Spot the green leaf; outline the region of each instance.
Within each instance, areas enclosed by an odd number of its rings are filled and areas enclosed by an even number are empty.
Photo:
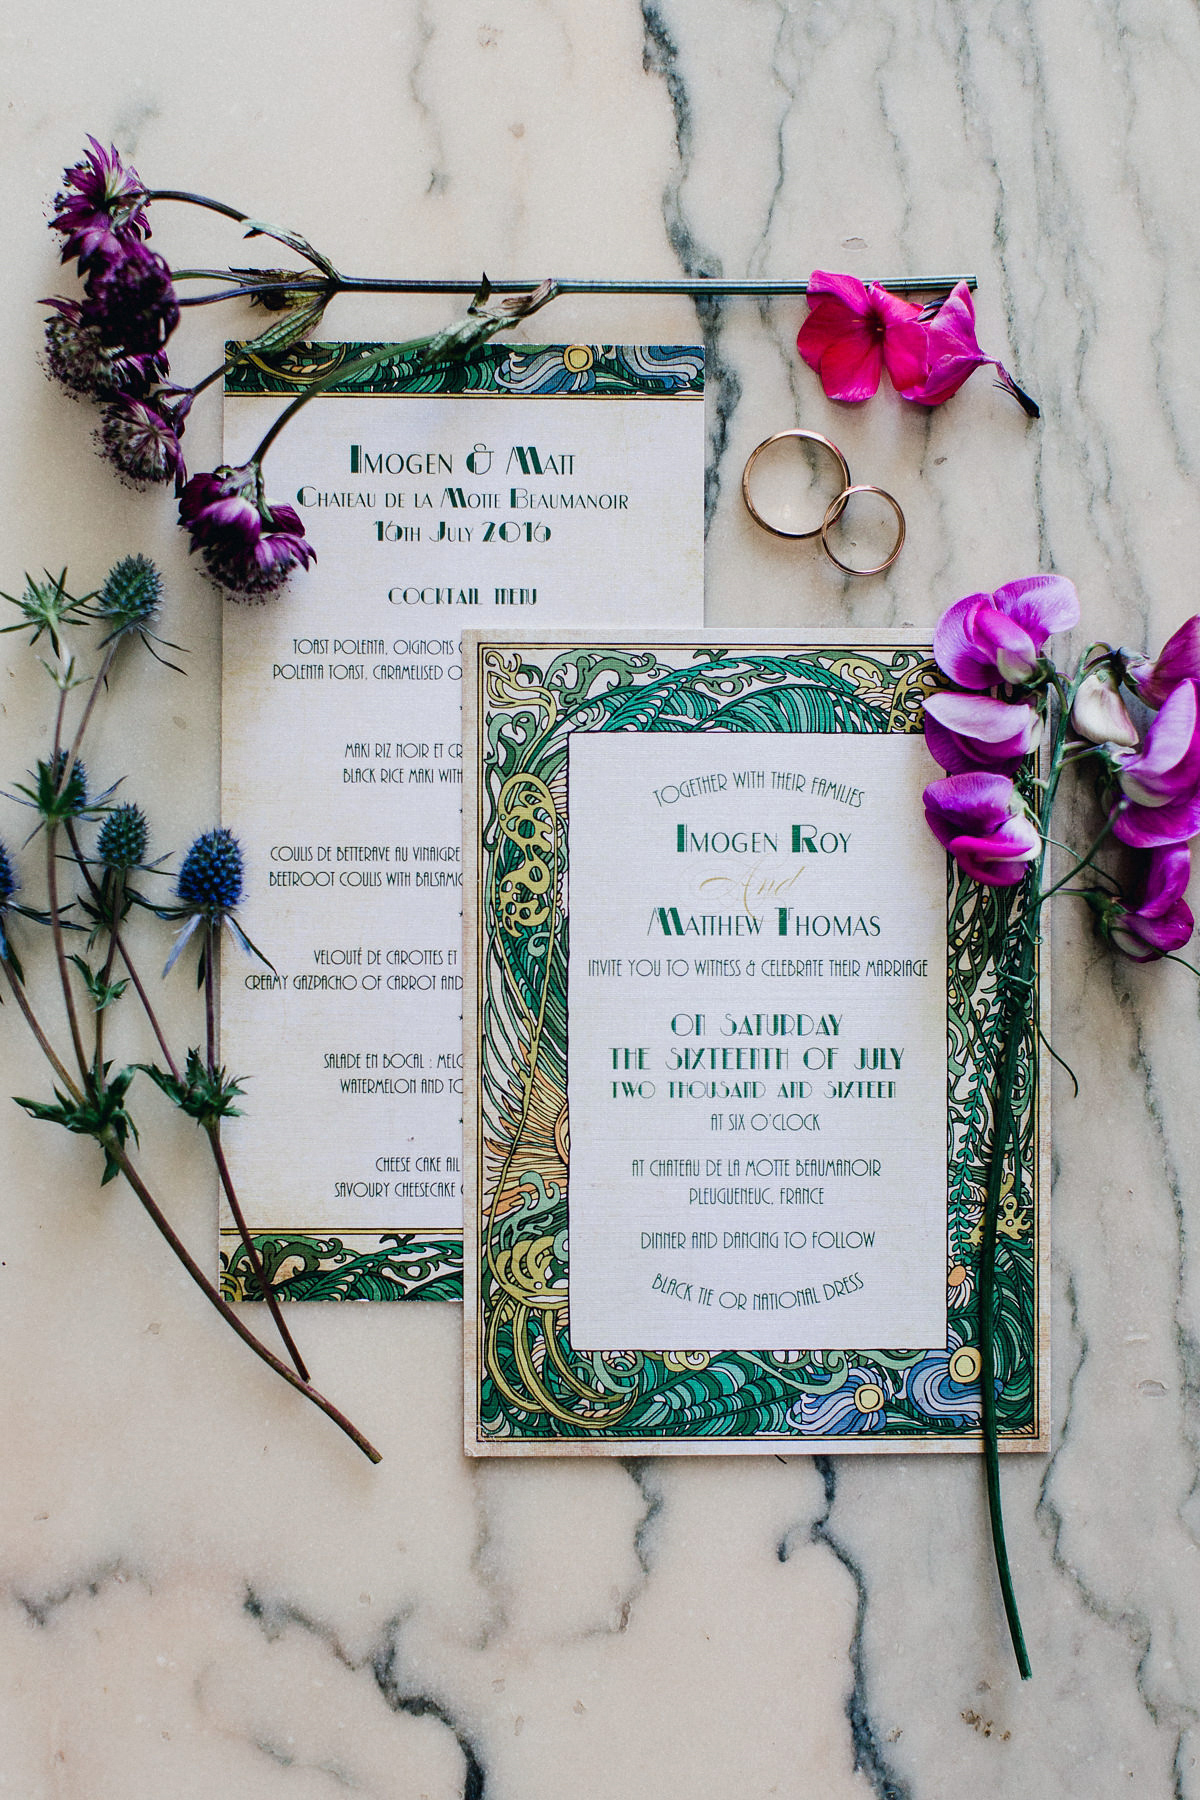
[[[96,1013],[102,1011],[120,997],[129,985],[128,979],[121,979],[114,982],[105,982],[102,977],[94,971],[81,955],[72,955],[70,959],[80,971],[84,979]]]
[[[187,1056],[185,1076],[180,1078],[152,1064],[133,1065],[149,1076],[177,1107],[207,1129],[221,1118],[241,1116],[241,1109],[232,1103],[243,1095],[243,1079],[227,1076],[223,1068],[209,1069],[198,1049],[190,1049]]]
[[[265,236],[290,248],[311,262],[325,274],[331,277],[336,277],[336,270],[328,258],[318,251],[300,234],[257,220],[245,220],[245,238]]]

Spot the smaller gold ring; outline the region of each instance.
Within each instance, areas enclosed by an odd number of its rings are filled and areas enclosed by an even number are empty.
[[[745,507],[757,524],[774,535],[794,540],[824,537],[825,528],[839,516],[849,493],[856,491],[852,486],[849,466],[843,454],[831,440],[816,431],[794,428],[773,434],[757,446],[751,453],[744,467],[741,486]],[[809,530],[792,531],[771,523],[756,508],[750,493],[750,477],[753,466],[761,453],[776,443],[790,437],[819,445],[836,460],[842,480],[842,491],[830,504],[821,523]]]
[[[846,574],[863,577],[881,573],[891,566],[900,554],[906,538],[906,525],[904,515],[898,502],[889,492],[873,484],[849,484],[827,509],[819,531],[823,550],[831,562]],[[829,529],[842,515],[851,497],[858,494],[874,494],[888,503],[895,514],[897,525],[896,539],[890,554],[878,564],[865,568],[856,568],[842,561],[830,548],[828,540]]]

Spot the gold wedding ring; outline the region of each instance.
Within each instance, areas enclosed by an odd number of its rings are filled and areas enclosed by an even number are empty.
[[[752,498],[750,483],[751,473],[758,458],[773,445],[787,439],[796,439],[816,444],[832,456],[839,468],[843,492],[830,504],[840,511],[845,502],[844,497],[851,487],[851,476],[848,464],[840,450],[826,437],[814,431],[795,428],[774,433],[755,448],[746,462],[742,477],[742,494],[745,506],[758,525],[774,535],[789,539],[807,539],[821,536],[825,527],[824,520],[808,530],[793,531],[772,523],[760,513]],[[830,515],[827,507],[825,518]]]
[[[819,530],[822,547],[829,560],[845,573],[856,576],[869,576],[883,572],[897,559],[905,542],[906,526],[904,515],[897,500],[887,491],[873,484],[851,484],[829,505]],[[877,564],[864,568],[856,568],[841,560],[830,547],[828,540],[828,529],[841,518],[851,497],[859,494],[873,494],[886,501],[895,514],[897,530],[894,545],[886,558]]]
[[[751,452],[742,474],[742,497],[747,510],[758,525],[773,535],[792,540],[819,538],[825,555],[843,574],[864,577],[882,573],[895,562],[905,542],[906,524],[903,511],[893,495],[875,484],[853,483],[847,460],[838,447],[823,434],[800,428],[793,428],[772,434]],[[786,439],[796,439],[817,445],[828,453],[836,462],[842,481],[841,491],[830,501],[819,524],[808,530],[791,530],[771,522],[758,510],[751,492],[751,474],[757,460],[764,451]],[[895,514],[896,536],[892,549],[883,561],[865,568],[857,568],[842,560],[830,547],[829,530],[842,517],[850,500],[859,494],[873,494],[887,503]]]

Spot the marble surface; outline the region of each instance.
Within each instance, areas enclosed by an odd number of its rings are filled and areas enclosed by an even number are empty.
[[[989,1567],[979,1466],[971,1457],[470,1465],[460,1456],[460,1314],[454,1306],[295,1309],[316,1377],[385,1450],[377,1471],[244,1352],[188,1286],[121,1183],[99,1190],[88,1151],[11,1110],[4,1127],[0,1793],[24,1800],[367,1795],[390,1799],[786,1799],[1195,1800],[1200,1794],[1198,1063],[1197,987],[1182,970],[1113,968],[1075,916],[1055,920],[1055,1033],[1083,1088],[1055,1082],[1053,1453],[1005,1462],[1006,1512],[1036,1678],[1015,1678]],[[981,334],[1044,405],[1035,427],[981,375],[933,416],[883,395],[860,412],[830,406],[792,349],[802,303],[728,302],[700,320],[711,356],[708,617],[719,624],[928,623],[956,595],[1051,565],[1077,580],[1090,636],[1155,645],[1195,606],[1194,553],[1200,438],[1194,315],[1200,14],[1185,0],[926,0],[606,0],[367,0],[342,14],[308,0],[195,8],[70,0],[5,16],[3,323],[9,354],[0,442],[0,587],[46,565],[91,585],[118,555],[145,550],[169,576],[167,635],[189,647],[187,680],[152,667],[117,683],[95,756],[132,768],[163,845],[184,842],[215,817],[218,603],[185,557],[169,501],[127,493],[90,450],[91,421],[38,372],[39,296],[58,281],[42,211],[88,130],[117,143],[155,184],[197,187],[298,226],[347,266],[384,273],[751,273],[976,271]],[[903,499],[910,544],[886,579],[857,584],[749,526],[736,491],[743,459],[760,437],[796,422],[832,431],[859,472]],[[687,339],[698,327],[688,302],[562,301],[535,323],[561,338]],[[216,1199],[192,1129],[166,1122],[148,1157],[198,1255],[210,1254]],[[25,651],[7,637],[0,652],[0,742],[6,786],[46,739],[46,694]],[[445,320],[445,303],[358,300],[329,315],[332,335],[401,335]],[[160,210],[155,237],[167,253],[237,254],[226,227]],[[0,1018],[0,1079],[7,1094],[40,1082],[12,1006]],[[175,365],[193,379],[212,365],[223,321],[192,318]],[[196,467],[216,460],[213,409],[188,434]],[[173,1023],[187,1031],[187,983],[172,992]]]

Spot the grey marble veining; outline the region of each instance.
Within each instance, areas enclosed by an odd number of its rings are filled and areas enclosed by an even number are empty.
[[[1200,1266],[1200,1003],[1184,970],[1115,967],[1066,908],[1054,923],[1054,1036],[1082,1088],[1055,1074],[1052,1454],[1005,1460],[1005,1509],[1036,1679],[1016,1680],[990,1571],[980,1473],[973,1458],[811,1458],[467,1465],[459,1454],[459,1314],[450,1307],[296,1309],[296,1326],[320,1381],[386,1451],[372,1471],[221,1332],[117,1184],[98,1192],[88,1153],[11,1112],[0,1289],[4,1379],[0,1634],[0,1793],[22,1800],[373,1795],[385,1800],[708,1800],[779,1795],[786,1800],[1200,1800]],[[93,583],[119,554],[144,549],[168,572],[167,635],[189,646],[187,681],[153,668],[114,694],[154,721],[155,749],[138,785],[166,840],[184,841],[215,814],[217,603],[186,559],[169,502],[126,493],[91,453],[89,416],[42,380],[36,298],[57,284],[42,210],[88,130],[117,141],[155,182],[195,186],[299,226],[347,267],[381,272],[795,275],[818,265],[868,275],[962,268],[977,273],[980,338],[1043,403],[1035,426],[981,374],[931,415],[882,394],[860,410],[829,404],[793,349],[802,303],[558,300],[533,334],[705,341],[709,352],[708,605],[714,624],[927,624],[957,595],[1048,566],[1078,582],[1086,637],[1153,646],[1198,606],[1194,570],[1200,442],[1195,316],[1200,13],[1184,0],[999,0],[987,5],[848,0],[423,0],[347,12],[262,0],[251,38],[233,0],[187,14],[122,0],[105,15],[69,0],[52,21],[28,9],[5,24],[10,100],[0,128],[9,211],[1,295],[7,345],[0,588],[45,565]],[[894,490],[908,512],[909,544],[886,579],[854,584],[812,552],[759,534],[741,510],[739,472],[754,443],[796,422],[832,434],[861,478]],[[191,1129],[166,1122],[155,1158],[190,1243],[207,1255],[216,1204]],[[11,637],[0,654],[4,786],[46,739],[45,698]],[[441,322],[443,302],[352,300],[329,315],[333,335],[399,334]],[[162,211],[155,241],[233,254],[226,227]],[[0,1014],[1,1091],[27,1091],[31,1066],[12,1007]],[[215,363],[223,322],[193,318],[176,366],[193,379]],[[196,467],[216,460],[216,416],[198,414],[188,434]],[[128,759],[128,734],[102,726],[100,760]]]

